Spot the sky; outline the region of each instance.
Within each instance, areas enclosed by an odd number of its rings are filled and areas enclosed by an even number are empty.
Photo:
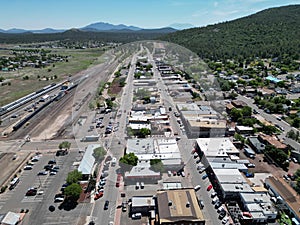
[[[198,27],[221,22],[228,21],[252,14],[267,8],[275,7],[294,4],[300,4],[300,0],[1,0],[0,29],[22,28],[23,29],[37,29],[50,28],[61,29],[80,28],[92,23],[99,22],[106,22],[114,24],[123,24],[136,26],[144,28],[156,28],[165,27],[174,23],[188,23]]]

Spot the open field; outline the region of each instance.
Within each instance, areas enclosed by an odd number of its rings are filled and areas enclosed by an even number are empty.
[[[51,54],[56,54],[66,56],[68,56],[68,62],[56,62],[44,68],[25,68],[17,71],[7,72],[0,72],[0,77],[4,77],[5,79],[9,79],[11,85],[1,86],[0,99],[0,106],[4,105],[41,88],[52,83],[56,83],[60,81],[64,80],[73,75],[93,65],[103,62],[100,56],[102,55],[104,51],[99,49],[51,49]],[[0,56],[7,55],[7,50],[0,50]],[[27,81],[22,78],[27,75],[29,78]],[[58,78],[54,79],[55,75]]]

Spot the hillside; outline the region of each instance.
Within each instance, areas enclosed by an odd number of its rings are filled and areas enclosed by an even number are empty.
[[[225,59],[223,58],[250,57],[254,56],[265,57],[276,57],[284,54],[288,54],[295,58],[299,59],[300,47],[300,5],[292,5],[267,9],[252,15],[231,21],[208,26],[200,28],[194,28],[173,33],[160,37],[160,39],[182,45],[197,53],[200,57],[204,58]]]
[[[133,31],[129,30],[125,30],[103,31],[104,32],[99,31],[95,32],[91,31],[83,31],[78,29],[74,29],[68,30],[64,32],[58,33],[50,33],[46,34],[42,33],[30,33],[32,32],[14,34],[0,33],[0,43],[12,44],[21,43],[30,43],[50,41],[64,40],[75,41],[87,41],[91,40],[107,42],[111,42],[126,43],[134,41],[146,40],[158,38],[160,36],[167,33],[174,32],[175,30],[171,28],[163,28],[161,29],[154,29]]]

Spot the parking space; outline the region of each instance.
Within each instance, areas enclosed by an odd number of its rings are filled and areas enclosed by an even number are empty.
[[[66,162],[66,157],[74,158],[72,161],[74,161],[76,153],[72,153],[67,156],[56,157],[54,153],[46,154],[40,155],[39,160],[34,162],[30,162],[32,168],[28,170],[24,170],[18,175],[19,179],[19,183],[12,189],[7,191],[1,195],[0,205],[0,209],[7,210],[13,210],[26,208],[30,208],[32,209],[36,207],[36,203],[46,201],[53,202],[53,196],[55,192],[59,191],[61,185],[64,181],[68,172],[72,169],[72,164],[68,159]],[[44,168],[51,160],[55,160],[57,164],[52,164],[58,168],[56,174],[54,172],[50,176],[51,171],[50,170],[43,174],[41,172],[47,171]]]

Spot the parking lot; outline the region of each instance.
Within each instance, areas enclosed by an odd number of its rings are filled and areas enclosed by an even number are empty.
[[[65,182],[68,173],[75,168],[72,165],[80,156],[78,152],[70,152],[68,155],[56,157],[55,153],[47,154],[42,154],[37,162],[32,162],[32,169],[23,170],[19,176],[20,182],[11,190],[7,190],[5,193],[1,194],[0,207],[0,212],[13,211],[17,212],[23,210],[29,209],[28,214],[32,214],[30,218],[35,221],[29,221],[25,224],[49,224],[50,221],[57,221],[51,224],[66,224],[66,222],[71,223],[75,219],[74,215],[78,214],[78,210],[81,210],[81,207],[77,207],[76,209],[69,212],[64,210],[57,211],[60,202],[54,202],[55,195],[60,192],[61,187]],[[44,168],[50,160],[55,160],[56,162],[55,166],[59,168],[56,174],[50,175],[51,171],[49,171],[43,175],[41,172],[46,170]],[[31,188],[37,190],[33,196],[26,196],[26,192]],[[55,207],[56,211],[51,213],[48,208],[52,205]],[[62,218],[57,219],[57,213],[61,214]],[[29,216],[24,219],[29,220]],[[85,207],[85,204],[81,205]]]

